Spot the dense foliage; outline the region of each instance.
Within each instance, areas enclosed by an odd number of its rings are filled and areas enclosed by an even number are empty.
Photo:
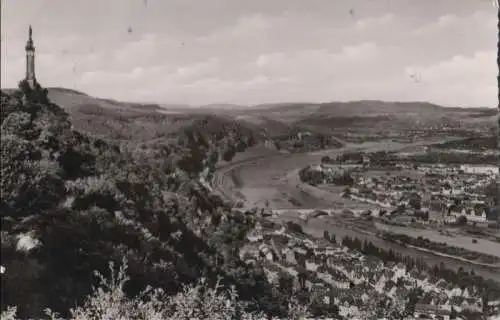
[[[327,133],[314,131],[315,130],[306,130],[298,126],[293,126],[286,131],[286,133],[277,135],[272,135],[271,137],[275,145],[278,150],[286,150],[290,152],[307,152],[316,150],[331,149],[341,148],[344,145],[332,135]]]
[[[250,302],[247,308],[257,308],[271,314],[282,314],[286,312],[285,296],[273,292],[260,268],[249,269],[240,260],[236,253],[247,231],[253,226],[254,216],[233,211],[210,191],[209,177],[216,162],[222,158],[229,161],[235,153],[255,143],[256,137],[236,123],[211,117],[204,117],[179,128],[173,139],[108,140],[74,129],[69,114],[48,100],[47,91],[39,87],[31,90],[23,81],[18,92],[1,95],[1,146],[2,176],[0,209],[2,221],[2,264],[6,271],[2,276],[2,306],[18,306],[18,317],[39,317],[46,306],[65,317],[69,316],[69,309],[82,303],[96,281],[93,270],[108,276],[107,262],[127,258],[130,281],[123,287],[127,296],[136,296],[148,285],[161,289],[167,294],[174,294],[203,275],[212,286],[220,276],[222,285],[234,284],[242,299]]]
[[[500,263],[500,258],[496,256],[472,251],[459,247],[452,246],[444,242],[435,242],[428,239],[420,236],[416,238],[404,234],[384,233],[384,239],[390,241],[404,244],[444,253],[464,258],[468,260],[478,260],[485,263],[491,264]]]
[[[234,287],[229,290],[220,290],[218,283],[213,287],[207,287],[203,278],[194,285],[186,285],[181,291],[174,295],[166,295],[164,291],[158,288],[147,288],[135,297],[128,297],[125,291],[125,286],[130,279],[127,274],[127,265],[125,260],[119,269],[115,270],[113,264],[110,265],[110,277],[106,278],[99,273],[95,273],[100,281],[98,286],[94,287],[91,294],[85,299],[81,305],[76,306],[70,310],[70,316],[65,319],[82,320],[93,319],[140,320],[163,319],[167,320],[172,319],[263,319],[263,313],[249,312],[245,311],[246,304],[239,300]],[[15,320],[17,315],[17,308],[11,307],[4,311],[1,316],[4,320]],[[62,320],[57,312],[47,308],[45,312],[45,319]]]
[[[497,138],[494,136],[487,136],[485,137],[476,137],[468,138],[460,140],[456,140],[448,142],[435,145],[436,148],[443,149],[463,149],[467,150],[476,151],[497,150]]]
[[[354,180],[348,170],[340,170],[329,171],[317,170],[309,166],[304,168],[299,171],[299,176],[302,182],[310,184],[314,186],[317,185],[326,183],[327,184],[333,184],[341,186],[352,186]]]

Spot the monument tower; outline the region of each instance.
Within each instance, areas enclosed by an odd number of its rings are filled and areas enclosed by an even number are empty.
[[[29,29],[29,38],[28,40],[25,48],[26,52],[26,80],[32,89],[33,88],[34,88],[36,82],[35,73],[35,48],[33,44],[32,35],[32,29],[30,24]]]

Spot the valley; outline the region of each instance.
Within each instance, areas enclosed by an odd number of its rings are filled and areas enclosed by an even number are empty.
[[[370,207],[362,203],[343,198],[337,195],[301,182],[298,175],[298,170],[307,165],[317,163],[326,155],[333,157],[340,154],[355,151],[375,152],[380,151],[412,151],[419,147],[436,144],[449,143],[460,139],[451,137],[447,138],[419,141],[412,144],[392,144],[386,141],[381,142],[360,144],[349,144],[343,148],[296,154],[279,154],[269,151],[269,155],[246,159],[238,162],[221,167],[215,173],[215,186],[225,197],[245,203],[245,207],[249,209],[253,207],[264,208],[275,213],[270,220],[283,223],[290,221],[300,223],[305,232],[315,237],[321,237],[325,231],[335,234],[339,237],[349,236],[372,242],[381,247],[392,249],[397,252],[424,260],[430,265],[438,265],[442,263],[456,270],[461,268],[467,270],[473,269],[480,276],[500,282],[500,270],[496,268],[483,266],[416,249],[386,241],[376,235],[375,227],[371,233],[357,227],[357,223],[363,223],[357,219],[349,216],[337,217],[333,223],[330,218],[322,216],[318,218],[309,217],[305,223],[299,216],[310,214],[318,210],[337,210],[346,208],[362,210]],[[425,233],[412,229],[417,236]],[[492,245],[500,251],[500,244],[496,243]],[[249,149],[245,153],[251,154],[253,150]],[[239,184],[233,183],[236,176]]]

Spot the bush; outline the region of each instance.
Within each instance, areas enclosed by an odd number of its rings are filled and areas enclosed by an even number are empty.
[[[302,234],[304,233],[302,228],[299,224],[290,221],[286,223],[286,226],[290,231]]]
[[[457,225],[462,226],[463,226],[467,225],[467,221],[468,221],[466,217],[465,216],[461,216],[459,217],[458,217],[457,221]]]
[[[133,297],[129,297],[125,292],[124,288],[129,280],[127,273],[127,263],[125,258],[118,270],[114,270],[114,265],[110,262],[110,277],[106,278],[98,272],[94,273],[100,282],[81,305],[71,309],[70,314],[70,319],[77,320],[100,319],[127,320],[132,319],[137,320],[166,319],[164,320],[186,319],[262,319],[266,316],[261,313],[245,311],[248,305],[238,299],[238,295],[234,288],[222,288],[218,281],[214,287],[209,287],[203,278],[194,284],[184,286],[182,291],[172,296],[167,296],[163,290],[149,287]],[[8,307],[2,314],[2,319],[16,319],[16,307]],[[57,314],[48,308],[44,311],[48,318],[55,320],[63,319]]]

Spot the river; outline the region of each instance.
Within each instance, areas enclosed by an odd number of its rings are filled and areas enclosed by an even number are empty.
[[[373,151],[390,149],[395,151],[416,148],[413,144],[400,145],[402,144],[390,145],[384,142],[351,146],[338,149],[321,151],[312,153],[292,154],[277,154],[241,161],[235,164],[229,164],[219,169],[216,173],[217,189],[226,196],[236,200],[244,198],[246,207],[268,207],[272,209],[282,209],[321,208],[336,206],[336,197],[318,196],[304,188],[296,173],[299,169],[311,164],[317,164],[325,154],[331,156],[356,149]],[[500,282],[500,272],[491,268],[473,265],[469,263],[446,257],[438,256],[389,242],[372,235],[365,234],[351,228],[341,227],[321,219],[312,219],[304,226],[304,230],[317,236],[322,236],[324,230],[335,233],[339,239],[347,235],[351,237],[357,237],[361,240],[365,239],[382,248],[389,248],[406,255],[422,258],[431,265],[443,262],[447,267],[457,269],[461,267],[466,270],[474,269],[477,275]],[[234,175],[238,176],[240,185],[236,187],[231,181]],[[442,142],[442,140],[427,141],[427,144]],[[424,145],[424,142],[417,142],[416,145]]]

